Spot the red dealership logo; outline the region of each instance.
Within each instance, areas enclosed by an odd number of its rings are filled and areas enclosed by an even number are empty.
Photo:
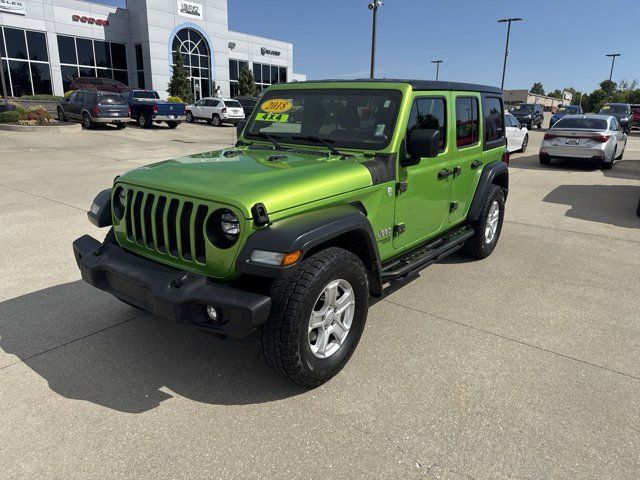
[[[78,15],[73,14],[75,15],[72,15],[72,20],[76,22],[86,23],[92,25],[94,24],[100,26],[106,26],[110,25],[108,20],[97,19],[90,17]]]

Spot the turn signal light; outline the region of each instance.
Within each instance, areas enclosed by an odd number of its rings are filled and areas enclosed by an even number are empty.
[[[293,252],[285,254],[282,260],[282,264],[283,266],[287,266],[295,264],[301,256],[302,252],[301,250],[298,250]]]
[[[223,107],[221,111],[221,113],[226,114],[227,112],[227,108],[225,107]]]
[[[544,136],[544,140],[548,140],[553,139],[560,137],[560,135],[548,133],[547,132]]]

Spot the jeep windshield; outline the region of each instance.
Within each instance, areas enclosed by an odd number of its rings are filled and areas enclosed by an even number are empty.
[[[292,89],[270,91],[263,96],[255,110],[244,132],[246,139],[264,140],[264,133],[280,142],[318,146],[319,138],[337,148],[364,149],[382,149],[389,144],[394,131],[402,95],[400,91],[375,89]]]

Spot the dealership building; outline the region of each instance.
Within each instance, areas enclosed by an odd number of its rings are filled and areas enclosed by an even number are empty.
[[[165,98],[174,60],[174,52],[180,52],[188,71],[195,99],[212,95],[219,85],[224,97],[238,95],[238,75],[245,66],[253,71],[256,83],[262,90],[271,84],[306,79],[293,71],[293,45],[283,41],[230,31],[228,27],[228,0],[127,0],[126,9],[78,0],[0,0],[0,54],[8,96],[14,97],[36,94],[63,95],[74,77],[86,76],[117,80],[133,87],[157,90]]]

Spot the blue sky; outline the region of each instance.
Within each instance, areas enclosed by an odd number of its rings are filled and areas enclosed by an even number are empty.
[[[615,51],[623,54],[616,61],[613,80],[640,78],[640,0],[386,0],[378,15],[378,33],[377,76],[433,79],[436,69],[428,60],[442,59],[440,79],[500,85],[507,25],[496,23],[499,17],[523,17],[526,21],[513,24],[505,88],[530,88],[534,81],[541,81],[547,91],[572,86],[580,90],[591,90],[609,76],[610,60],[604,54]],[[371,14],[367,8],[368,0],[229,0],[229,27],[233,30],[294,42],[294,70],[311,78],[359,78],[368,76],[371,28]]]

